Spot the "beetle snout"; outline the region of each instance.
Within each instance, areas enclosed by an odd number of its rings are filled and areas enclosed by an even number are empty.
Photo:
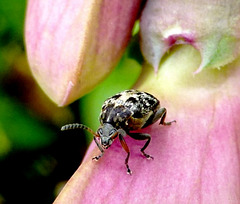
[[[101,144],[104,149],[107,149],[112,143],[112,139],[109,137],[101,137]]]

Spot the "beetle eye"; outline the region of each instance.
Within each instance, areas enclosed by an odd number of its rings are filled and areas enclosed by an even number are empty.
[[[109,132],[109,136],[113,135],[116,131],[117,130],[113,129]]]
[[[100,128],[98,129],[98,133],[100,136],[104,133],[103,132],[102,128]]]

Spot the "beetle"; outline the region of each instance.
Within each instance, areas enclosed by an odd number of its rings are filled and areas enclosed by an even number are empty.
[[[131,175],[132,173],[129,167],[128,162],[130,154],[130,151],[126,142],[124,138],[127,135],[137,140],[147,140],[143,147],[140,150],[143,155],[144,156],[149,159],[153,159],[153,157],[145,152],[145,150],[148,146],[151,140],[151,136],[146,133],[137,133],[131,131],[142,129],[156,122],[160,119],[159,124],[164,125],[171,125],[175,120],[169,122],[165,122],[167,112],[166,108],[160,106],[159,100],[152,95],[148,93],[135,90],[126,90],[116,94],[113,96],[105,100],[102,106],[99,120],[101,124],[96,133],[91,129],[85,125],[76,123],[72,124],[67,124],[61,128],[62,131],[72,129],[76,129],[78,128],[86,130],[92,134],[95,142],[101,153],[101,154],[92,158],[94,160],[98,160],[104,155],[104,150],[109,148],[115,139],[118,137],[123,148],[126,152],[127,156],[125,160],[125,164],[127,169],[127,173]]]

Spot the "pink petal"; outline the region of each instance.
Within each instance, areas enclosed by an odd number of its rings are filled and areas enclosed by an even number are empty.
[[[239,157],[240,119],[240,98],[239,94],[240,80],[240,58],[233,64],[220,70],[208,69],[194,76],[192,74],[193,70],[200,64],[201,59],[196,50],[189,46],[175,48],[161,65],[157,78],[153,73],[150,66],[145,65],[143,74],[135,88],[149,92],[161,99],[161,104],[168,109],[167,121],[176,119],[177,123],[170,126],[161,126],[155,124],[141,131],[152,134],[152,140],[146,152],[154,156],[154,160],[148,160],[142,157],[139,151],[145,141],[137,141],[127,137],[126,139],[131,151],[129,165],[133,172],[132,176],[127,175],[124,161],[126,154],[122,149],[118,140],[108,149],[103,157],[98,162],[92,161],[92,157],[99,154],[96,144],[92,144],[85,159],[79,168],[68,182],[54,203],[185,203],[239,203],[240,197],[240,185],[239,181],[240,173]]]
[[[240,36],[240,31],[239,27],[240,21],[240,2],[234,0],[226,1],[222,0],[218,1],[214,0],[210,1],[205,0],[195,1],[182,1],[176,0],[172,1],[164,0],[152,0],[147,2],[146,6],[143,12],[141,19],[142,50],[146,60],[154,67],[155,71],[157,71],[161,60],[166,51],[175,44],[191,44],[201,52],[202,61],[197,70],[198,72],[207,67],[219,68],[233,61],[238,56],[240,44],[239,40]]]
[[[54,102],[61,106],[70,103],[91,90],[110,72],[121,56],[126,46],[130,36],[132,27],[137,16],[141,1],[137,0],[130,1],[126,0],[120,1],[116,0],[110,1],[97,1],[93,0],[85,1],[81,0],[77,1],[73,0],[51,0],[41,1],[29,0],[28,3],[25,33],[28,58],[33,74],[41,87]]]

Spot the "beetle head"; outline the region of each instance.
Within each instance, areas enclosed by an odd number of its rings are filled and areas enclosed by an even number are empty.
[[[104,124],[103,125],[103,126],[99,128],[97,132],[100,137],[100,143],[103,148],[106,149],[111,146],[111,145],[113,141],[118,135],[117,129],[112,126],[111,124],[106,123]]]

